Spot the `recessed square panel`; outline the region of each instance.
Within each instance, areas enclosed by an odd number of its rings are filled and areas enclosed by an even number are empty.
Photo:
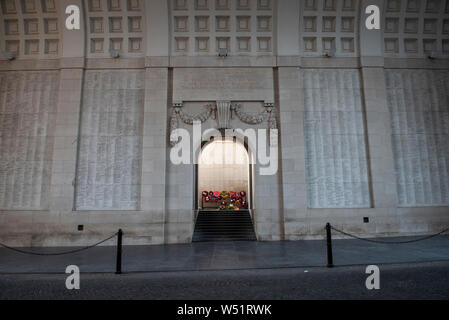
[[[176,16],[174,17],[175,27],[175,32],[188,32],[189,30],[189,23],[188,16]]]
[[[419,24],[419,20],[416,18],[406,18],[404,24],[404,32],[407,33],[417,33],[418,31]]]
[[[388,33],[398,33],[399,31],[399,18],[386,18],[385,28],[385,32]]]
[[[189,39],[188,37],[176,37],[175,40],[175,47],[176,51],[181,52],[188,52],[189,46],[188,47]]]
[[[354,11],[356,7],[356,0],[343,0],[343,5],[342,10],[345,11]]]
[[[304,51],[307,52],[316,52],[317,50],[317,39],[314,37],[307,37],[303,39],[304,41]]]
[[[336,30],[336,17],[330,16],[325,16],[324,18],[323,16],[322,27],[322,32],[335,32]]]
[[[93,33],[103,33],[104,31],[103,18],[101,17],[91,17],[90,20],[90,32]]]
[[[5,30],[5,34],[8,35],[18,35],[19,33],[19,21],[16,19],[6,19],[4,20]]]
[[[0,3],[1,5],[2,13],[6,15],[7,14],[15,14],[17,13],[17,9],[16,5],[15,0],[2,0]]]
[[[57,34],[58,32],[58,22],[57,18],[45,18],[44,21],[44,29],[46,34]]]
[[[445,19],[444,21],[443,19],[443,29],[442,27],[443,34],[449,34],[449,19]]]
[[[238,51],[241,52],[250,52],[251,50],[251,38],[249,37],[238,37],[237,39]]]
[[[228,16],[216,16],[216,31],[219,32],[229,32],[230,30],[230,17]]]
[[[315,21],[318,19],[314,16],[310,17],[304,17],[304,31],[307,32],[316,32],[317,30],[317,22]]]
[[[57,0],[43,0],[41,1],[42,5],[42,11],[45,13],[55,13],[56,11],[56,5],[55,1],[59,1]]]
[[[438,13],[440,9],[442,1],[440,0],[427,0],[425,10],[425,12],[430,13]]]
[[[142,52],[142,38],[129,38],[128,45],[128,51],[131,53],[137,53]]]
[[[46,39],[45,42],[45,48],[44,53],[47,54],[53,55],[57,55],[59,50],[59,40],[57,39]]]
[[[104,39],[100,38],[95,38],[91,39],[91,44],[90,49],[91,47],[91,53],[103,53],[104,51]]]
[[[442,42],[442,49],[444,54],[449,54],[449,39],[443,39]]]
[[[89,2],[89,11],[95,12],[100,11],[102,11],[102,0],[88,0]]]
[[[424,21],[423,32],[426,34],[436,34],[437,30],[437,19],[424,19]]]
[[[341,51],[344,53],[353,53],[355,50],[354,38],[341,38]]]
[[[28,35],[32,35],[39,34],[39,20],[37,19],[24,19],[24,26],[25,34]]]
[[[257,6],[258,10],[271,10],[272,8],[271,0],[257,0]]]
[[[209,52],[209,38],[207,37],[197,37],[196,40],[196,52],[201,52],[206,53],[204,52]]]
[[[385,42],[385,52],[388,53],[395,53],[393,54],[399,53],[399,46],[398,39],[394,38],[386,38],[384,42]]]
[[[271,38],[269,37],[259,37],[257,38],[258,44],[258,51],[261,52],[271,52]]]
[[[38,55],[39,53],[39,40],[35,39],[37,40],[25,40],[25,54],[28,55]]]
[[[22,10],[23,13],[28,14],[33,13],[37,13],[37,5],[36,0],[21,0]]]
[[[123,32],[122,17],[110,17],[109,20],[109,32],[114,33],[121,33]]]
[[[387,11],[390,12],[399,12],[401,8],[401,1],[399,0],[386,0],[387,2]]]
[[[437,47],[437,43],[436,39],[423,39],[423,49],[424,53],[429,54],[436,51]]]
[[[103,53],[104,51],[104,39],[90,39],[90,52],[93,53]]]
[[[230,0],[215,0],[215,9],[218,10],[230,10]]]
[[[174,10],[187,10],[188,8],[188,0],[174,0]]]
[[[324,51],[328,51],[335,50],[336,48],[336,39],[333,37],[326,37],[322,39],[322,47]]]
[[[349,32],[353,33],[355,30],[355,18],[353,17],[342,17],[341,24],[341,32]]]
[[[272,28],[272,17],[270,16],[258,16],[257,19],[258,27],[258,31],[261,32],[270,32]]]
[[[209,0],[195,0],[195,9],[198,10],[208,10],[209,8]]]
[[[6,40],[5,45],[6,43],[6,51],[11,53],[15,55],[19,55],[20,51],[20,44],[19,40]]]
[[[138,16],[134,16],[136,17],[128,17],[128,31],[132,33],[138,32],[142,32],[142,17]]]
[[[417,39],[413,39],[409,38],[411,39],[404,39],[404,48],[406,53],[418,53],[419,48],[418,47],[418,41]]]
[[[137,11],[141,10],[141,1],[143,0],[127,0],[127,10],[130,11]]]
[[[251,5],[251,0],[237,0],[237,9],[240,10],[250,10],[251,8],[250,3]]]
[[[251,30],[251,25],[250,21],[251,17],[249,16],[237,16],[237,31],[242,32],[250,32]]]
[[[304,9],[307,10],[313,11],[317,10],[317,0],[303,0],[304,5]]]
[[[335,11],[337,8],[336,3],[337,5],[337,1],[335,0],[323,0],[323,10],[328,11]]]
[[[409,12],[419,12],[421,5],[421,1],[423,0],[407,0],[407,6],[406,11]]]
[[[111,11],[121,11],[121,0],[108,0],[108,10]]]
[[[195,31],[198,32],[208,32],[210,31],[209,22],[209,16],[196,16],[195,19]]]
[[[216,40],[216,46],[217,52],[221,49],[226,49],[229,53],[230,51],[230,38],[228,37],[217,37]]]
[[[110,40],[110,44],[109,48],[110,50],[114,50],[119,51],[119,52],[123,50],[123,39],[121,38],[111,38]]]

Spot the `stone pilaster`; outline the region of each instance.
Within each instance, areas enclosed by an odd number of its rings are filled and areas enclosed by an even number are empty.
[[[141,198],[141,210],[152,216],[151,220],[153,224],[160,224],[160,233],[153,236],[153,239],[158,239],[154,242],[162,242],[164,237],[165,209],[166,154],[167,142],[167,100],[168,68],[147,68],[145,78],[145,96],[143,124],[143,130],[142,175]]]

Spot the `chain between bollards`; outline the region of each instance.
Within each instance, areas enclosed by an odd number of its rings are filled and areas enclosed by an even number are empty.
[[[327,267],[329,268],[333,268],[334,266],[333,261],[332,242],[332,234],[331,232],[332,228],[330,223],[327,223],[326,226],[327,245],[327,258],[328,262]]]
[[[122,274],[122,241],[123,233],[122,229],[119,229],[117,236],[117,247],[116,266],[116,274]]]

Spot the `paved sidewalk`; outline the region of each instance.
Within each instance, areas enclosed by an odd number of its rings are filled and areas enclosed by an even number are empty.
[[[197,243],[181,245],[143,246],[129,246],[123,247],[123,272],[148,272],[217,270],[310,267],[326,266],[326,241],[268,242],[239,242]],[[444,235],[420,242],[407,244],[379,244],[356,240],[333,240],[334,263],[337,266],[439,261],[449,260],[449,235]],[[115,272],[116,247],[96,247],[89,250],[65,256],[31,256],[9,251],[5,249],[0,249],[0,273],[64,273],[67,265],[77,265],[83,273],[110,272]],[[33,252],[56,252],[67,251],[74,248],[34,248]],[[401,237],[395,238],[379,239],[387,241],[401,241],[417,239],[421,237]]]

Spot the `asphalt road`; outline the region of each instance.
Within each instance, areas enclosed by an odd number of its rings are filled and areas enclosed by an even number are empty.
[[[412,264],[380,265],[380,273],[381,289],[372,291],[366,290],[365,283],[367,275],[363,266],[341,267],[330,269],[322,268],[300,269],[294,268],[227,271],[172,272],[138,273],[120,275],[110,274],[81,274],[81,289],[76,291],[68,291],[65,286],[66,275],[58,274],[49,275],[39,274],[32,275],[28,274],[20,275],[0,274],[0,299],[126,299],[156,299],[221,300],[310,299],[449,299],[449,262],[429,262]]]

